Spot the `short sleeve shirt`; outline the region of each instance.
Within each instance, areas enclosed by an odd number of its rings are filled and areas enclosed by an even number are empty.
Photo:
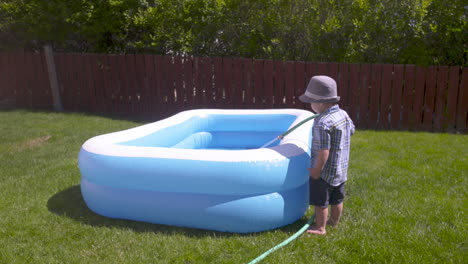
[[[334,105],[322,113],[314,120],[314,124],[312,130],[312,139],[311,166],[314,168],[318,151],[326,149],[329,150],[329,156],[327,161],[321,174],[321,178],[331,185],[333,186],[337,186],[348,180],[347,179],[347,173],[349,160],[350,146],[350,139],[355,130],[355,126],[345,110],[340,109],[338,105]]]

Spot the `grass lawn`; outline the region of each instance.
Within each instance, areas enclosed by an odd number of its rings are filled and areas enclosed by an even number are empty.
[[[25,111],[0,111],[0,263],[246,263],[295,233],[313,213],[310,209],[300,221],[276,230],[251,234],[233,234],[110,219],[92,213],[83,202],[80,191],[80,175],[77,165],[77,155],[83,142],[93,136],[137,126],[141,123],[77,114],[36,113]],[[466,263],[468,256],[468,135],[402,132],[357,131],[352,140],[351,158],[344,213],[341,224],[338,228],[328,228],[328,236],[320,237],[304,235],[266,258],[262,263]]]

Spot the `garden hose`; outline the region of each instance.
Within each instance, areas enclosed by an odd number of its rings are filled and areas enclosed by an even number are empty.
[[[315,214],[311,216],[311,217],[303,227],[293,235],[279,244],[270,249],[247,264],[253,264],[257,263],[266,257],[271,253],[284,246],[288,244],[292,241],[298,237],[308,229],[313,222],[315,218]]]
[[[291,128],[289,129],[285,132],[267,143],[260,148],[264,148],[267,147],[277,140],[281,140],[282,139],[297,128],[307,122],[317,117],[319,115],[317,114],[315,115],[313,115],[303,120]]]
[[[293,235],[279,244],[270,249],[247,264],[253,264],[257,263],[273,252],[282,247],[288,244],[292,241],[294,240],[306,231],[312,224],[315,218],[315,215],[312,215],[305,225],[298,231]],[[302,125],[308,121],[313,119],[317,117],[318,116],[317,114],[303,120],[273,140],[264,145],[262,148],[268,146],[272,143],[278,139],[282,139],[297,128]]]

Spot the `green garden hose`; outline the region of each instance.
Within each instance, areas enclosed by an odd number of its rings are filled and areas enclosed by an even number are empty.
[[[257,263],[266,257],[271,253],[284,246],[288,244],[292,241],[298,237],[308,229],[313,222],[315,218],[315,215],[312,215],[312,216],[302,228],[293,235],[279,244],[265,252],[247,264],[253,264]]]
[[[309,121],[317,117],[319,115],[317,114],[315,115],[313,115],[303,120],[297,124],[293,127],[288,130],[279,136],[280,139],[284,138],[287,135],[293,131],[300,126]]]
[[[272,140],[268,142],[260,148],[264,148],[267,147],[277,140],[279,139],[280,140],[300,126],[309,121],[317,117],[319,115],[315,114],[317,115],[313,115],[303,120],[285,132]]]
[[[282,247],[288,244],[292,241],[298,237],[308,229],[313,222],[315,218],[315,215],[312,215],[312,216],[302,228],[293,235],[279,244],[265,252],[250,262],[249,263],[249,264],[253,264],[257,263],[273,252]],[[294,130],[308,121],[313,119],[317,117],[319,115],[314,115],[312,116],[307,118],[297,124],[273,140],[264,145],[262,148],[268,146],[272,143],[278,139],[283,139],[283,138]]]

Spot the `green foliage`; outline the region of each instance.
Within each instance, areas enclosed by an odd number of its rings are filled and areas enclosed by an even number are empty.
[[[177,0],[72,0],[68,1],[52,0],[4,0],[0,5],[0,35],[2,39],[0,50],[8,50],[19,46],[28,49],[40,49],[45,42],[52,43],[55,49],[65,51],[106,52],[111,53],[143,51],[159,54],[188,54],[202,56],[227,56],[290,60],[384,63],[467,65],[467,6],[464,0],[340,0]]]
[[[468,22],[468,5],[466,1],[460,0],[453,0],[449,1],[439,0],[433,0],[428,7],[427,11],[427,15],[423,25],[426,33],[424,38],[431,56],[436,64],[457,65],[467,65]]]

